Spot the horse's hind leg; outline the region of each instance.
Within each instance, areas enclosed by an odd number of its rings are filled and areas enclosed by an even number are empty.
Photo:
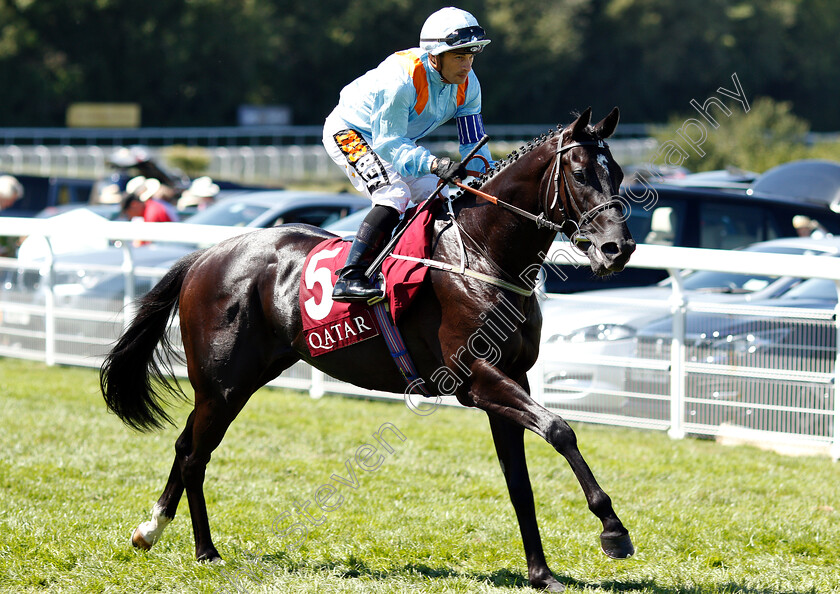
[[[545,558],[536,518],[533,495],[529,478],[524,447],[524,428],[492,414],[488,414],[493,438],[497,454],[517,518],[521,533],[527,561],[529,582],[533,587],[549,591],[563,591],[564,587],[552,575]]]
[[[201,561],[221,561],[221,557],[213,543],[203,489],[206,469],[212,453],[220,443],[230,425],[255,391],[300,359],[291,351],[265,368],[254,340],[250,347],[240,344],[237,353],[238,363],[229,357],[225,359],[226,363],[215,368],[212,373],[202,373],[200,377],[190,376],[195,390],[195,406],[190,446],[188,450],[178,451],[181,475],[190,510],[196,549],[196,560]]]
[[[139,525],[132,535],[132,544],[136,547],[148,551],[159,539],[164,529],[174,518],[184,490],[179,453],[188,451],[191,447],[194,414],[190,413],[185,428],[176,442],[176,454],[165,489],[152,510],[152,519]]]
[[[142,523],[132,534],[132,543],[135,547],[148,550],[156,543],[164,529],[174,518],[179,503],[186,489],[196,547],[196,558],[200,561],[217,561],[222,559],[212,541],[203,489],[206,467],[212,453],[222,440],[227,429],[244,406],[254,391],[297,361],[297,356],[289,356],[278,362],[263,374],[259,374],[256,369],[242,381],[243,385],[252,387],[228,391],[223,395],[214,390],[214,396],[205,396],[206,392],[196,389],[196,408],[188,417],[184,430],[175,443],[176,456],[167,483],[162,494],[153,508],[151,520]]]
[[[231,412],[224,398],[220,398],[211,403],[196,392],[196,409],[190,414],[184,430],[175,445],[176,455],[166,487],[152,511],[152,518],[138,527],[132,535],[132,543],[135,547],[148,550],[156,543],[164,529],[174,518],[177,507],[186,489],[196,546],[196,558],[200,561],[217,561],[221,558],[212,541],[203,490],[205,471],[213,450],[219,445],[227,429],[250,394]]]

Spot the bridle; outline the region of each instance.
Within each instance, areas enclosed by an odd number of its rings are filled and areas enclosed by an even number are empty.
[[[572,219],[568,211],[572,210],[569,203],[572,194],[562,162],[562,155],[571,149],[583,146],[595,146],[600,149],[607,149],[608,145],[605,141],[600,139],[591,141],[573,142],[562,146],[562,132],[558,137],[554,168],[554,194],[552,202],[548,205],[550,184],[546,190],[546,197],[543,203],[543,212],[537,218],[544,217],[544,213],[558,206],[562,221],[559,225],[546,220],[546,226],[552,230],[566,234],[574,246],[584,250],[583,244],[591,244],[591,240],[584,234],[584,230],[596,217],[600,213],[614,207],[624,209],[621,201],[613,198],[579,214],[577,223]],[[563,187],[563,199],[560,198],[560,190],[561,180]],[[570,224],[574,229],[569,229]]]
[[[461,189],[471,192],[526,219],[533,221],[538,228],[544,228],[567,235],[574,246],[586,252],[585,244],[591,244],[591,240],[584,234],[584,230],[595,218],[599,213],[614,207],[623,208],[622,201],[613,198],[580,214],[576,223],[570,215],[569,199],[572,194],[562,162],[562,155],[571,149],[583,146],[595,146],[601,149],[609,148],[604,140],[583,141],[562,145],[562,130],[558,135],[558,139],[553,168],[554,194],[552,202],[548,205],[551,183],[547,188],[542,210],[539,214],[534,214],[467,185],[456,183]],[[548,219],[546,213],[554,208],[558,205],[562,222],[556,223]],[[563,198],[560,197],[561,181],[563,188]]]

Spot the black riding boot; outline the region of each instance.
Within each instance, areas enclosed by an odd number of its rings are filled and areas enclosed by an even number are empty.
[[[367,215],[362,223],[350,249],[345,265],[340,271],[339,277],[335,284],[332,296],[335,301],[345,302],[354,301],[365,301],[381,295],[381,289],[373,283],[365,276],[365,272],[390,237],[399,220],[399,212],[392,208],[376,204]]]

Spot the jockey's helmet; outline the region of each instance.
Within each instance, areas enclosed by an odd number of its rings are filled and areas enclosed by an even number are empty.
[[[468,12],[454,7],[447,7],[439,10],[428,17],[421,30],[420,37],[420,47],[435,56],[448,51],[466,51],[472,53],[478,53],[491,41],[486,38],[484,29],[480,27],[474,16]]]

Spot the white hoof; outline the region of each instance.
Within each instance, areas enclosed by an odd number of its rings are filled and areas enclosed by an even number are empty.
[[[150,550],[154,543],[149,543],[143,536],[139,528],[134,530],[132,534],[131,541],[132,545],[136,548],[146,551]]]

